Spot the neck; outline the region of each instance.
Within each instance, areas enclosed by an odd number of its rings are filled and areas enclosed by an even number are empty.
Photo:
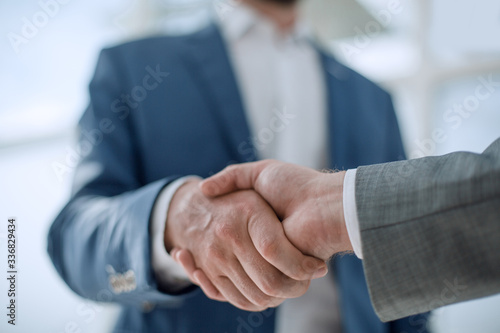
[[[279,3],[263,0],[245,0],[245,2],[261,14],[271,20],[281,31],[286,32],[292,29],[296,21],[297,17],[297,8],[295,3],[285,4]]]

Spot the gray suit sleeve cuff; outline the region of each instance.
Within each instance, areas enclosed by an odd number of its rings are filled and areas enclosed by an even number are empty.
[[[200,178],[193,176],[186,176],[178,179],[167,186],[160,192],[153,208],[152,218],[150,227],[152,240],[152,265],[157,282],[165,289],[173,292],[177,292],[191,285],[191,283],[184,269],[169,255],[164,246],[163,238],[165,230],[165,224],[170,203],[177,189],[189,180],[195,178]]]
[[[344,180],[343,193],[343,202],[344,216],[347,230],[351,244],[353,248],[354,252],[359,259],[362,259],[362,248],[361,237],[355,199],[355,185],[356,175],[357,169],[351,169],[346,172]]]

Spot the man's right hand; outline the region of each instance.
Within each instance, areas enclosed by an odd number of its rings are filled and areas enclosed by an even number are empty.
[[[338,252],[353,251],[345,224],[343,209],[343,185],[345,172],[324,173],[305,167],[273,160],[262,161],[229,166],[217,174],[201,182],[201,189],[204,194],[212,197],[241,190],[252,189],[261,195],[271,206],[283,222],[285,233],[289,240],[300,250],[305,254],[326,260]]]
[[[325,275],[327,270],[325,263],[315,258],[304,255],[292,245],[285,235],[282,224],[271,207],[254,191],[239,191],[214,198],[207,198],[200,192],[198,179],[188,182],[179,188],[172,199],[168,213],[164,237],[165,247],[169,252],[173,247],[189,250],[192,255],[196,268],[205,274],[196,274],[196,270],[187,270],[191,280],[202,287],[206,295],[210,298],[231,303],[239,308],[250,311],[259,311],[279,305],[284,299],[301,296],[307,289],[311,279]]]

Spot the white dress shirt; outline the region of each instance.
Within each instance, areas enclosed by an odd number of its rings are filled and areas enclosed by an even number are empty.
[[[346,172],[344,180],[343,189],[343,202],[344,216],[347,230],[351,244],[353,248],[354,252],[359,259],[362,259],[362,248],[361,237],[359,227],[359,222],[357,212],[356,202],[355,197],[355,185],[356,173],[357,169],[351,169]]]
[[[307,30],[299,22],[291,32],[283,34],[270,22],[243,4],[239,4],[217,22],[225,39],[242,97],[253,142],[258,157],[263,159],[272,158],[317,169],[322,169],[328,167],[328,158],[327,97],[324,73],[318,53],[309,41]],[[305,295],[296,299],[287,300],[279,309],[277,321],[277,332],[285,332],[289,333],[311,331],[312,326],[315,333],[328,332],[340,332],[340,321],[337,309],[337,297],[333,277],[330,273],[327,277],[314,281]],[[190,283],[184,271],[166,252],[163,243],[164,228],[169,204],[175,192],[188,178],[184,177],[167,186],[159,195],[154,208],[151,228],[152,240],[152,265],[159,282],[169,290],[180,290]],[[348,208],[351,213],[346,219],[356,218],[355,202],[347,202],[354,197],[354,184],[355,170],[350,170],[345,182],[352,186],[351,191],[344,187],[344,194],[350,197],[344,200],[344,208]],[[348,227],[349,237],[355,237],[357,228]]]

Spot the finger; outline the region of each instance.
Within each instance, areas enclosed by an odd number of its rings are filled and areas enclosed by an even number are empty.
[[[196,269],[193,273],[194,278],[198,281],[199,281],[199,285],[207,297],[211,298],[211,299],[223,302],[227,302],[227,300],[212,283],[201,269]]]
[[[209,196],[217,196],[233,192],[237,190],[250,189],[254,188],[255,181],[267,162],[265,161],[261,161],[259,162],[255,162],[229,166],[220,172],[206,179],[199,184],[200,188],[204,195]]]
[[[177,262],[177,260],[176,255],[178,251],[178,248],[174,248],[170,251],[170,255],[173,260]]]
[[[306,281],[327,275],[328,269],[326,263],[322,260],[309,256],[305,255],[292,244],[286,236],[282,224],[276,217],[269,207],[269,211],[263,210],[260,215],[251,215],[248,226],[248,231],[254,245],[259,254],[268,262],[284,274],[294,280]]]
[[[232,265],[228,263],[228,266],[233,266],[232,275],[234,281],[231,284],[229,278],[220,279],[223,290],[222,292],[214,285],[203,271],[196,267],[194,259],[190,251],[183,249],[176,249],[175,253],[177,261],[183,266],[191,281],[200,286],[206,295],[212,299],[222,301],[228,301],[250,311],[257,311],[272,306],[276,306],[285,300],[280,300],[280,302],[272,301],[270,297],[261,292],[242,272],[242,268],[233,268],[240,264],[233,261]],[[234,287],[235,284],[240,287]],[[226,298],[224,294],[228,295]]]
[[[245,273],[252,282],[265,294],[273,298],[282,299],[300,297],[307,291],[310,281],[308,280],[299,280],[293,279],[283,273],[262,257],[256,249],[251,250],[248,248],[243,251],[235,251],[237,256]]]
[[[255,305],[262,309],[276,306],[282,303],[286,299],[283,298],[271,296],[272,293],[267,293],[258,286],[249,276],[239,261],[236,259],[226,262],[226,276],[239,291],[243,296]],[[271,270],[275,270],[274,274],[280,273],[268,264]],[[260,257],[255,250],[256,257]],[[262,275],[262,270],[259,271]],[[269,273],[267,270],[265,274]]]
[[[206,276],[202,270],[196,267],[194,259],[190,251],[185,249],[175,249],[174,255],[179,264],[184,268],[189,277],[191,281],[199,286],[209,298],[220,301],[226,301],[226,300],[219,291],[210,281]]]
[[[262,307],[255,304],[246,298],[228,277],[220,276],[214,280],[214,284],[228,302],[242,310],[249,311],[262,311],[266,309],[266,307]]]
[[[246,252],[241,252],[237,253],[241,262],[241,265],[245,273],[252,282],[262,292],[273,300],[279,300],[275,303],[281,304],[280,300],[284,300],[287,298],[293,298],[302,296],[307,290],[310,281],[302,281],[294,280],[285,275],[268,262],[255,250],[255,253],[251,253],[247,250]]]
[[[175,260],[182,266],[192,282],[195,284],[199,285],[199,281],[196,278],[194,274],[197,268],[195,264],[195,262],[190,251],[185,249],[175,249],[174,256]]]

